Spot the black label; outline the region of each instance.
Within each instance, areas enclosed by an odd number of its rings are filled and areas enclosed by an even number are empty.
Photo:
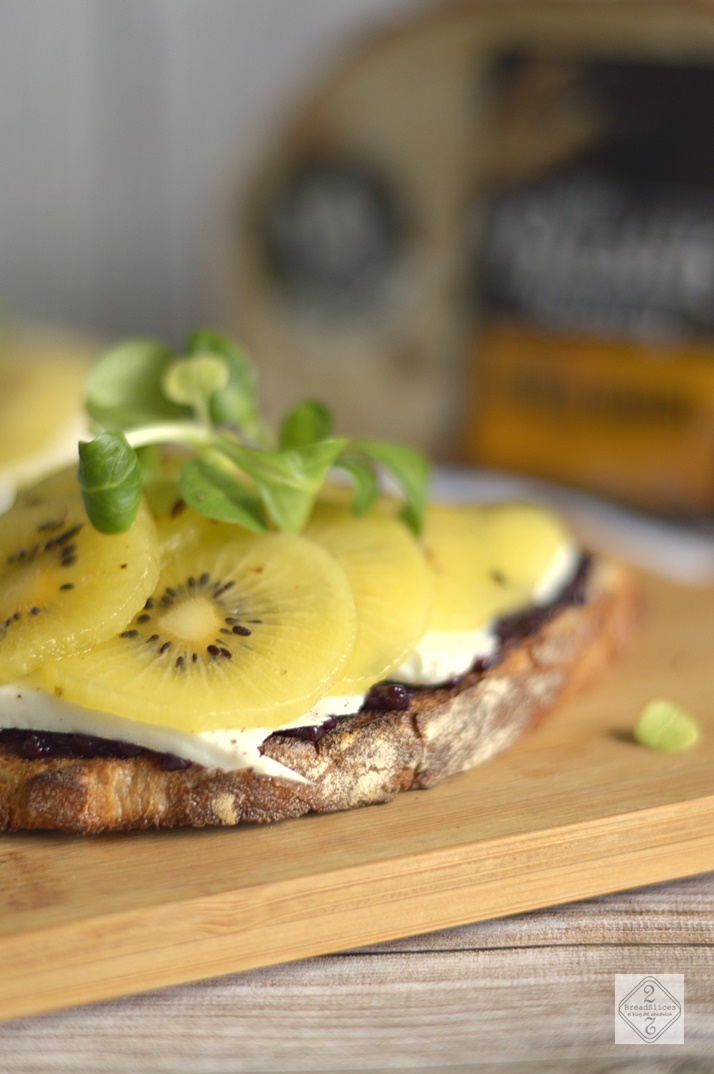
[[[340,315],[365,312],[379,300],[390,276],[400,245],[400,223],[395,201],[386,182],[364,165],[346,160],[306,161],[287,175],[269,206],[265,223],[267,247],[275,279],[291,298],[323,313]]]
[[[487,204],[480,235],[479,266],[481,300],[488,310],[506,312],[522,320],[555,329],[662,340],[707,337],[714,331],[714,109],[714,70],[607,61],[577,62],[512,54],[498,65],[494,77],[494,147],[514,143],[514,121],[529,125],[521,160],[509,166],[519,180],[510,182],[506,164]],[[538,131],[551,140],[555,161],[548,161],[547,143],[542,143],[545,166],[538,164]],[[534,158],[530,177],[528,153]]]

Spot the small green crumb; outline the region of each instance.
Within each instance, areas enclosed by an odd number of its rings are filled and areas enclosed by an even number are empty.
[[[643,746],[668,752],[684,750],[694,745],[700,736],[699,726],[692,716],[678,705],[663,699],[656,699],[647,703],[640,714],[633,732],[635,740]]]

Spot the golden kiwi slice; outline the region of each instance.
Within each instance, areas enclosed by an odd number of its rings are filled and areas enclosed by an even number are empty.
[[[355,516],[349,507],[322,502],[317,506],[305,533],[328,549],[338,560],[348,576],[354,596],[357,615],[357,632],[354,647],[335,690],[339,695],[360,693],[390,674],[421,639],[427,629],[432,599],[432,581],[427,562],[416,541],[400,521],[384,513],[373,511],[362,517]]]
[[[306,713],[328,690],[341,671],[353,646],[356,628],[354,604],[348,579],[334,557],[314,542],[294,534],[252,535],[235,527],[219,525],[213,535],[176,553],[162,568],[158,584],[142,609],[119,635],[90,650],[45,664],[37,673],[41,687],[82,706],[189,732],[226,728],[276,727]]]
[[[540,597],[539,589],[561,553],[565,554],[572,546],[567,530],[561,521],[544,508],[531,504],[508,503],[479,506],[433,505],[426,512],[423,538],[427,557],[433,573],[434,597],[430,628],[439,631],[468,631],[477,629],[493,617],[531,605]]]
[[[89,647],[112,636],[123,629],[151,592],[158,576],[158,543],[154,522],[143,504],[130,531],[110,536],[97,532],[87,519],[75,469],[60,472],[31,487],[20,491],[12,508],[0,517],[0,681],[8,682],[38,666],[42,661]]]

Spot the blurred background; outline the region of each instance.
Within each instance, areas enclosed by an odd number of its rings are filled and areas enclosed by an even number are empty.
[[[100,343],[139,334],[177,345],[197,326],[214,326],[243,340],[258,362],[266,407],[274,417],[301,396],[320,395],[335,409],[339,431],[404,438],[436,457],[562,481],[663,515],[710,517],[714,504],[714,119],[714,7],[663,0],[444,2],[417,0],[0,0],[0,311],[5,327],[5,410],[12,409],[10,370],[26,365],[15,345],[29,324],[87,334]]]
[[[332,66],[358,33],[396,15],[425,6],[415,0],[44,0],[1,0],[0,13],[0,311],[13,316],[73,325],[109,336],[146,333],[179,343],[189,331],[215,313],[218,281],[217,252],[221,229],[227,226],[232,200],[276,137],[288,114]]]

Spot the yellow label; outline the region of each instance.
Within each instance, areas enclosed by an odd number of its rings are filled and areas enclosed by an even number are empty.
[[[465,454],[470,461],[565,482],[620,498],[645,508],[678,513],[706,513],[714,509],[714,349],[646,347],[633,342],[562,336],[496,322],[477,338],[474,357],[474,394],[465,436]]]

